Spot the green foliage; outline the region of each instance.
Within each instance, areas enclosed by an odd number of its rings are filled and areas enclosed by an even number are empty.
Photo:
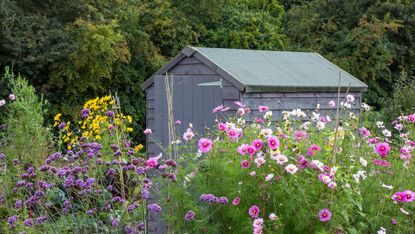
[[[356,0],[348,1],[336,1],[315,0],[311,1],[284,1],[287,7],[284,26],[288,41],[288,50],[306,50],[318,52],[365,82],[370,86],[366,97],[370,103],[374,104],[378,107],[382,105],[382,98],[389,96],[393,85],[404,69],[408,72],[408,76],[412,77],[415,73],[414,67],[411,61],[414,57],[415,44],[413,43],[414,27],[414,21],[410,15],[414,13],[415,5],[414,1],[396,1],[392,2],[375,0],[365,1]]]
[[[12,65],[14,69],[29,77],[29,82],[48,99],[51,105],[49,114],[60,112],[75,119],[78,114],[73,112],[85,100],[105,95],[109,92],[118,94],[125,102],[123,106],[125,112],[132,115],[137,121],[133,127],[137,130],[135,138],[143,142],[144,138],[138,133],[144,127],[145,117],[145,101],[144,94],[139,85],[171,58],[187,45],[260,49],[282,49],[285,39],[282,33],[281,24],[283,9],[277,0],[236,1],[212,0],[194,1],[158,0],[82,1],[70,0],[44,1],[37,3],[30,1],[22,1],[0,0],[0,52],[0,67]]]
[[[10,102],[7,106],[7,119],[6,123],[7,129],[5,137],[5,145],[4,152],[8,157],[9,166],[11,165],[13,159],[17,159],[23,163],[36,165],[40,165],[48,155],[51,149],[49,130],[43,127],[46,102],[43,98],[38,97],[33,87],[28,84],[28,81],[20,76],[15,77],[7,68],[3,79],[7,79],[10,84],[12,93],[16,96],[15,100]]]
[[[414,100],[415,94],[415,80],[412,78],[408,78],[407,74],[403,73],[400,79],[398,79],[396,83],[395,81],[392,97],[387,99],[384,99],[385,105],[381,112],[384,118],[389,122],[393,121],[396,115],[402,115],[408,112],[415,112],[415,104]]]

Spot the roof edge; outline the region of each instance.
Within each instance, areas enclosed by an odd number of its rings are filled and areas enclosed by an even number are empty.
[[[143,82],[140,86],[142,90],[146,90],[150,85],[154,83],[154,80],[155,76],[160,75],[164,75],[164,73],[173,67],[184,59],[184,58],[192,56],[196,51],[193,47],[189,46],[186,46],[185,48],[181,50],[179,54],[177,55],[167,63],[164,65],[155,73]]]
[[[338,91],[338,87],[332,86],[334,87],[308,87],[310,86],[304,87],[282,86],[267,86],[251,85],[247,85],[245,91],[245,93],[251,93],[262,92],[264,93],[269,92],[267,93],[276,92],[336,92]],[[347,92],[345,91],[354,92],[363,92],[367,91],[367,87],[349,87],[344,86],[340,87],[341,92]]]

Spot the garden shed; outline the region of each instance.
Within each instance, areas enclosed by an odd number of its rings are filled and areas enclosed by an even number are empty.
[[[315,109],[316,105],[320,104],[321,112],[329,109],[328,105],[329,101],[337,98],[340,74],[341,97],[344,97],[347,90],[354,95],[356,104],[352,108],[356,113],[360,110],[362,92],[367,91],[367,85],[329,61],[317,53],[236,49],[206,48],[187,46],[178,55],[142,84],[142,89],[146,91],[147,105],[147,127],[153,130],[152,138],[156,139],[163,144],[168,144],[169,140],[168,125],[168,113],[166,89],[166,73],[172,80],[173,95],[171,95],[173,109],[171,114],[175,120],[179,120],[183,123],[179,128],[179,132],[183,133],[191,122],[196,132],[203,133],[205,128],[211,126],[215,118],[212,109],[219,105],[229,106],[231,111],[236,111],[237,107],[234,102],[239,101],[254,109],[248,117],[254,118],[258,113],[256,108],[260,105],[268,105],[274,113],[274,120],[284,110],[292,110],[296,107],[306,111]],[[158,153],[156,144],[147,139],[147,153],[151,155]]]
[[[362,92],[367,91],[367,85],[316,53],[275,51],[211,48],[192,47],[188,46],[181,51],[178,55],[143,83],[141,87],[146,93],[146,116],[147,128],[152,129],[152,137],[147,137],[146,148],[148,156],[154,156],[161,152],[154,140],[166,147],[172,140],[174,135],[182,135],[191,122],[196,132],[203,134],[206,127],[212,127],[216,116],[211,110],[220,105],[230,107],[230,112],[236,112],[239,107],[234,104],[237,100],[253,109],[246,118],[251,119],[258,115],[257,106],[266,104],[274,113],[273,118],[278,119],[282,111],[300,108],[305,111],[314,110],[317,104],[321,104],[320,111],[327,111],[329,101],[337,98],[340,77],[341,97],[345,97],[347,90],[354,95],[356,104],[351,108],[356,112],[360,111]],[[167,228],[157,215],[151,215],[148,219],[148,228],[151,233],[167,233]],[[177,126],[179,132],[172,134],[174,120],[180,120],[182,124]]]

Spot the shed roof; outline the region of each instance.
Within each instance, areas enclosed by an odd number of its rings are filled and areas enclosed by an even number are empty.
[[[339,74],[341,74],[341,81],[340,85],[344,89],[350,86],[350,91],[367,91],[367,85],[329,61],[317,53],[255,50],[193,47],[188,46],[177,56],[169,63],[162,68],[142,85],[143,89],[147,88],[153,81],[155,75],[162,75],[177,64],[186,57],[194,56],[244,92],[280,92],[329,91],[337,91]]]

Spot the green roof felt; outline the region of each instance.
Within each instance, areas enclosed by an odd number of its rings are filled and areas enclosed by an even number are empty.
[[[269,51],[257,50],[231,49],[191,47],[223,70],[245,86],[245,92],[264,92],[285,91],[289,92],[306,91],[336,91],[338,88],[338,82],[339,72],[341,72],[341,87],[344,89],[350,86],[350,91],[367,91],[367,85],[316,53],[298,52]]]

